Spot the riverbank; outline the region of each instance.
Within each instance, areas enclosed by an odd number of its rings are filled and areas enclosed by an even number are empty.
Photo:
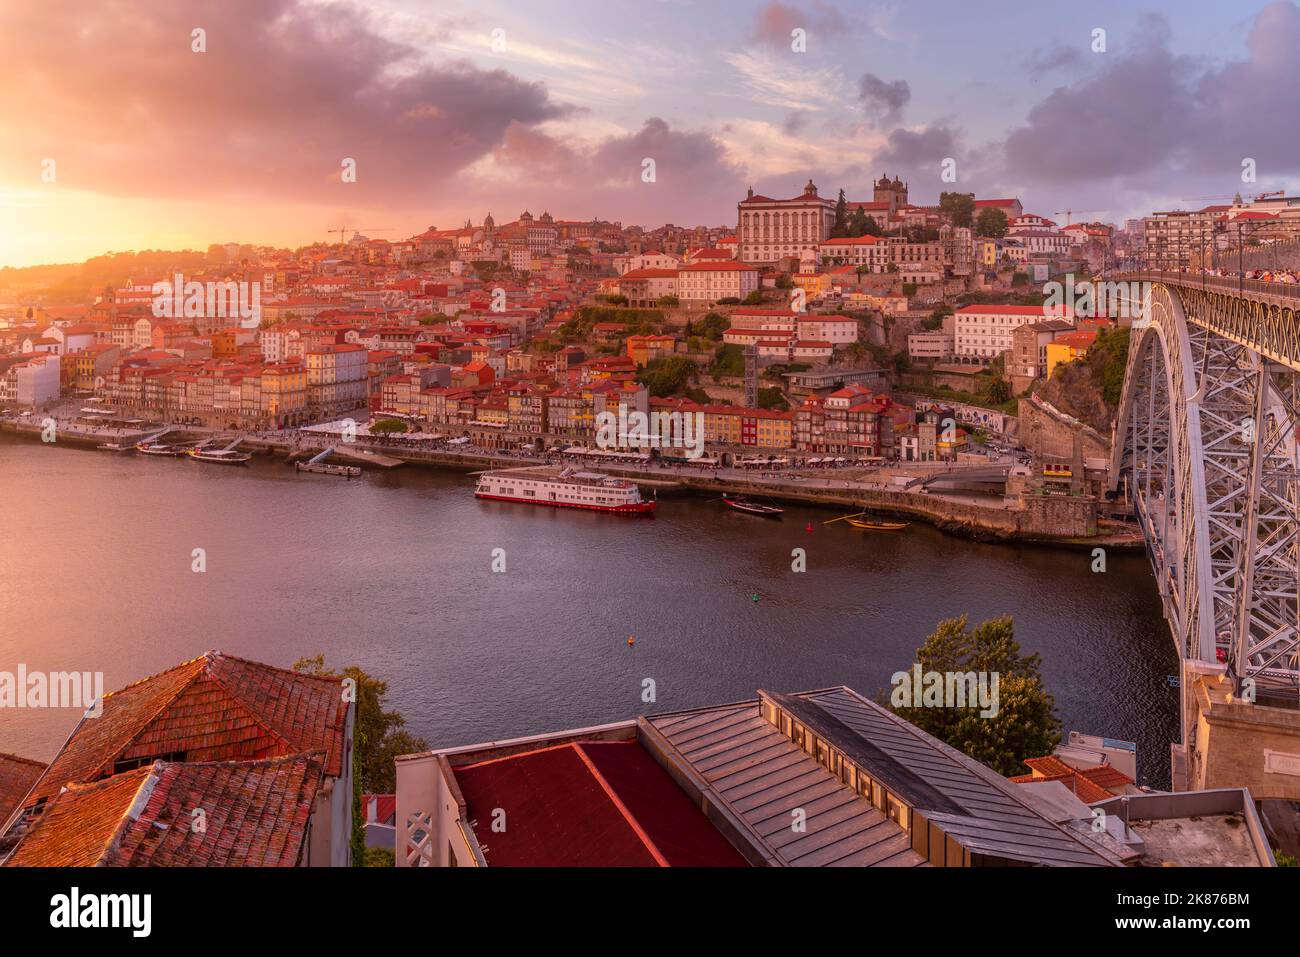
[[[1145,546],[1128,528],[1092,536],[1054,534],[1042,514],[995,501],[985,504],[964,498],[815,477],[788,476],[767,479],[726,469],[695,472],[687,467],[641,467],[618,463],[601,463],[598,468],[609,474],[631,479],[661,494],[746,494],[788,503],[858,511],[864,510],[925,522],[949,534],[981,542],[1008,542],[1074,549],[1102,548],[1139,551]],[[402,464],[467,472],[534,465],[542,461],[539,457],[477,450],[395,448],[384,444],[356,443],[346,453],[346,463],[367,468],[389,468]],[[284,455],[286,461],[307,457],[327,447],[326,443],[250,436],[242,440],[241,446],[264,455]],[[93,448],[107,441],[135,441],[157,431],[125,434],[116,430],[87,431],[65,426],[57,431],[57,442]],[[42,429],[38,422],[24,423],[0,421],[0,430],[40,441]],[[203,435],[212,430],[182,428],[184,434]]]

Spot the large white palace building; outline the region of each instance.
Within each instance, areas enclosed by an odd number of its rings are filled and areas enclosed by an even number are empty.
[[[816,186],[809,180],[801,195],[787,199],[776,199],[754,194],[751,187],[746,198],[738,203],[738,247],[737,258],[744,262],[761,264],[774,263],[786,257],[797,257],[805,249],[814,249],[828,238],[835,221],[835,201],[819,196]]]

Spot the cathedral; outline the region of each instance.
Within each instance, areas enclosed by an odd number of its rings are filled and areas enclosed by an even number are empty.
[[[899,178],[890,179],[886,173],[874,185],[873,200],[878,203],[883,202],[888,203],[890,214],[894,213],[900,206],[908,205],[908,186]]]

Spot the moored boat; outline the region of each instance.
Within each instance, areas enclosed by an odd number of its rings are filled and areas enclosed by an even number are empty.
[[[187,451],[188,455],[195,460],[217,464],[238,465],[245,464],[251,460],[251,454],[231,449],[212,450],[203,448],[195,448]]]
[[[769,518],[779,518],[785,510],[778,506],[752,502],[742,496],[729,497],[723,496],[723,502],[733,509],[738,511]]]
[[[476,498],[609,512],[622,515],[652,515],[657,501],[643,499],[636,483],[596,472],[582,471],[572,468],[524,467],[524,468],[486,471],[480,475],[475,491]]]
[[[115,443],[109,442],[98,445],[97,449],[105,451],[120,453],[135,451],[137,446],[132,443]]]
[[[905,522],[879,520],[873,519],[848,518],[846,520],[852,527],[865,530],[880,530],[889,531],[900,530],[907,527],[909,523]]]
[[[142,454],[160,456],[169,456],[174,457],[186,454],[186,450],[184,448],[159,442],[143,442],[135,444],[135,449]]]

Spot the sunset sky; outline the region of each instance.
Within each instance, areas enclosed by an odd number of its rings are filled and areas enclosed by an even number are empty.
[[[389,240],[494,214],[502,222],[522,211],[656,225],[732,223],[745,187],[778,196],[795,194],[810,176],[827,196],[843,185],[852,198],[867,196],[871,179],[886,170],[910,181],[913,202],[933,203],[942,188],[1021,197],[1030,211],[1113,221],[1159,208],[1204,206],[1215,197],[1283,188],[1300,173],[1300,127],[1294,122],[1300,78],[1300,10],[1293,2],[1025,3],[681,0],[557,0],[545,3],[266,0],[10,3],[0,10],[0,265],[77,261],[109,250],[194,247],[229,241],[296,245],[329,238],[327,230],[344,225]],[[958,160],[956,185],[938,179],[944,157]],[[1258,162],[1258,183],[1240,182],[1244,157]],[[807,30],[807,53],[790,50],[793,27]],[[357,183],[339,180],[344,157],[356,159]],[[657,183],[640,182],[644,157],[656,159]],[[205,29],[207,53],[190,51],[194,28]],[[1107,52],[1092,52],[1092,30],[1106,29]],[[42,182],[43,162],[53,159],[55,182]]]

